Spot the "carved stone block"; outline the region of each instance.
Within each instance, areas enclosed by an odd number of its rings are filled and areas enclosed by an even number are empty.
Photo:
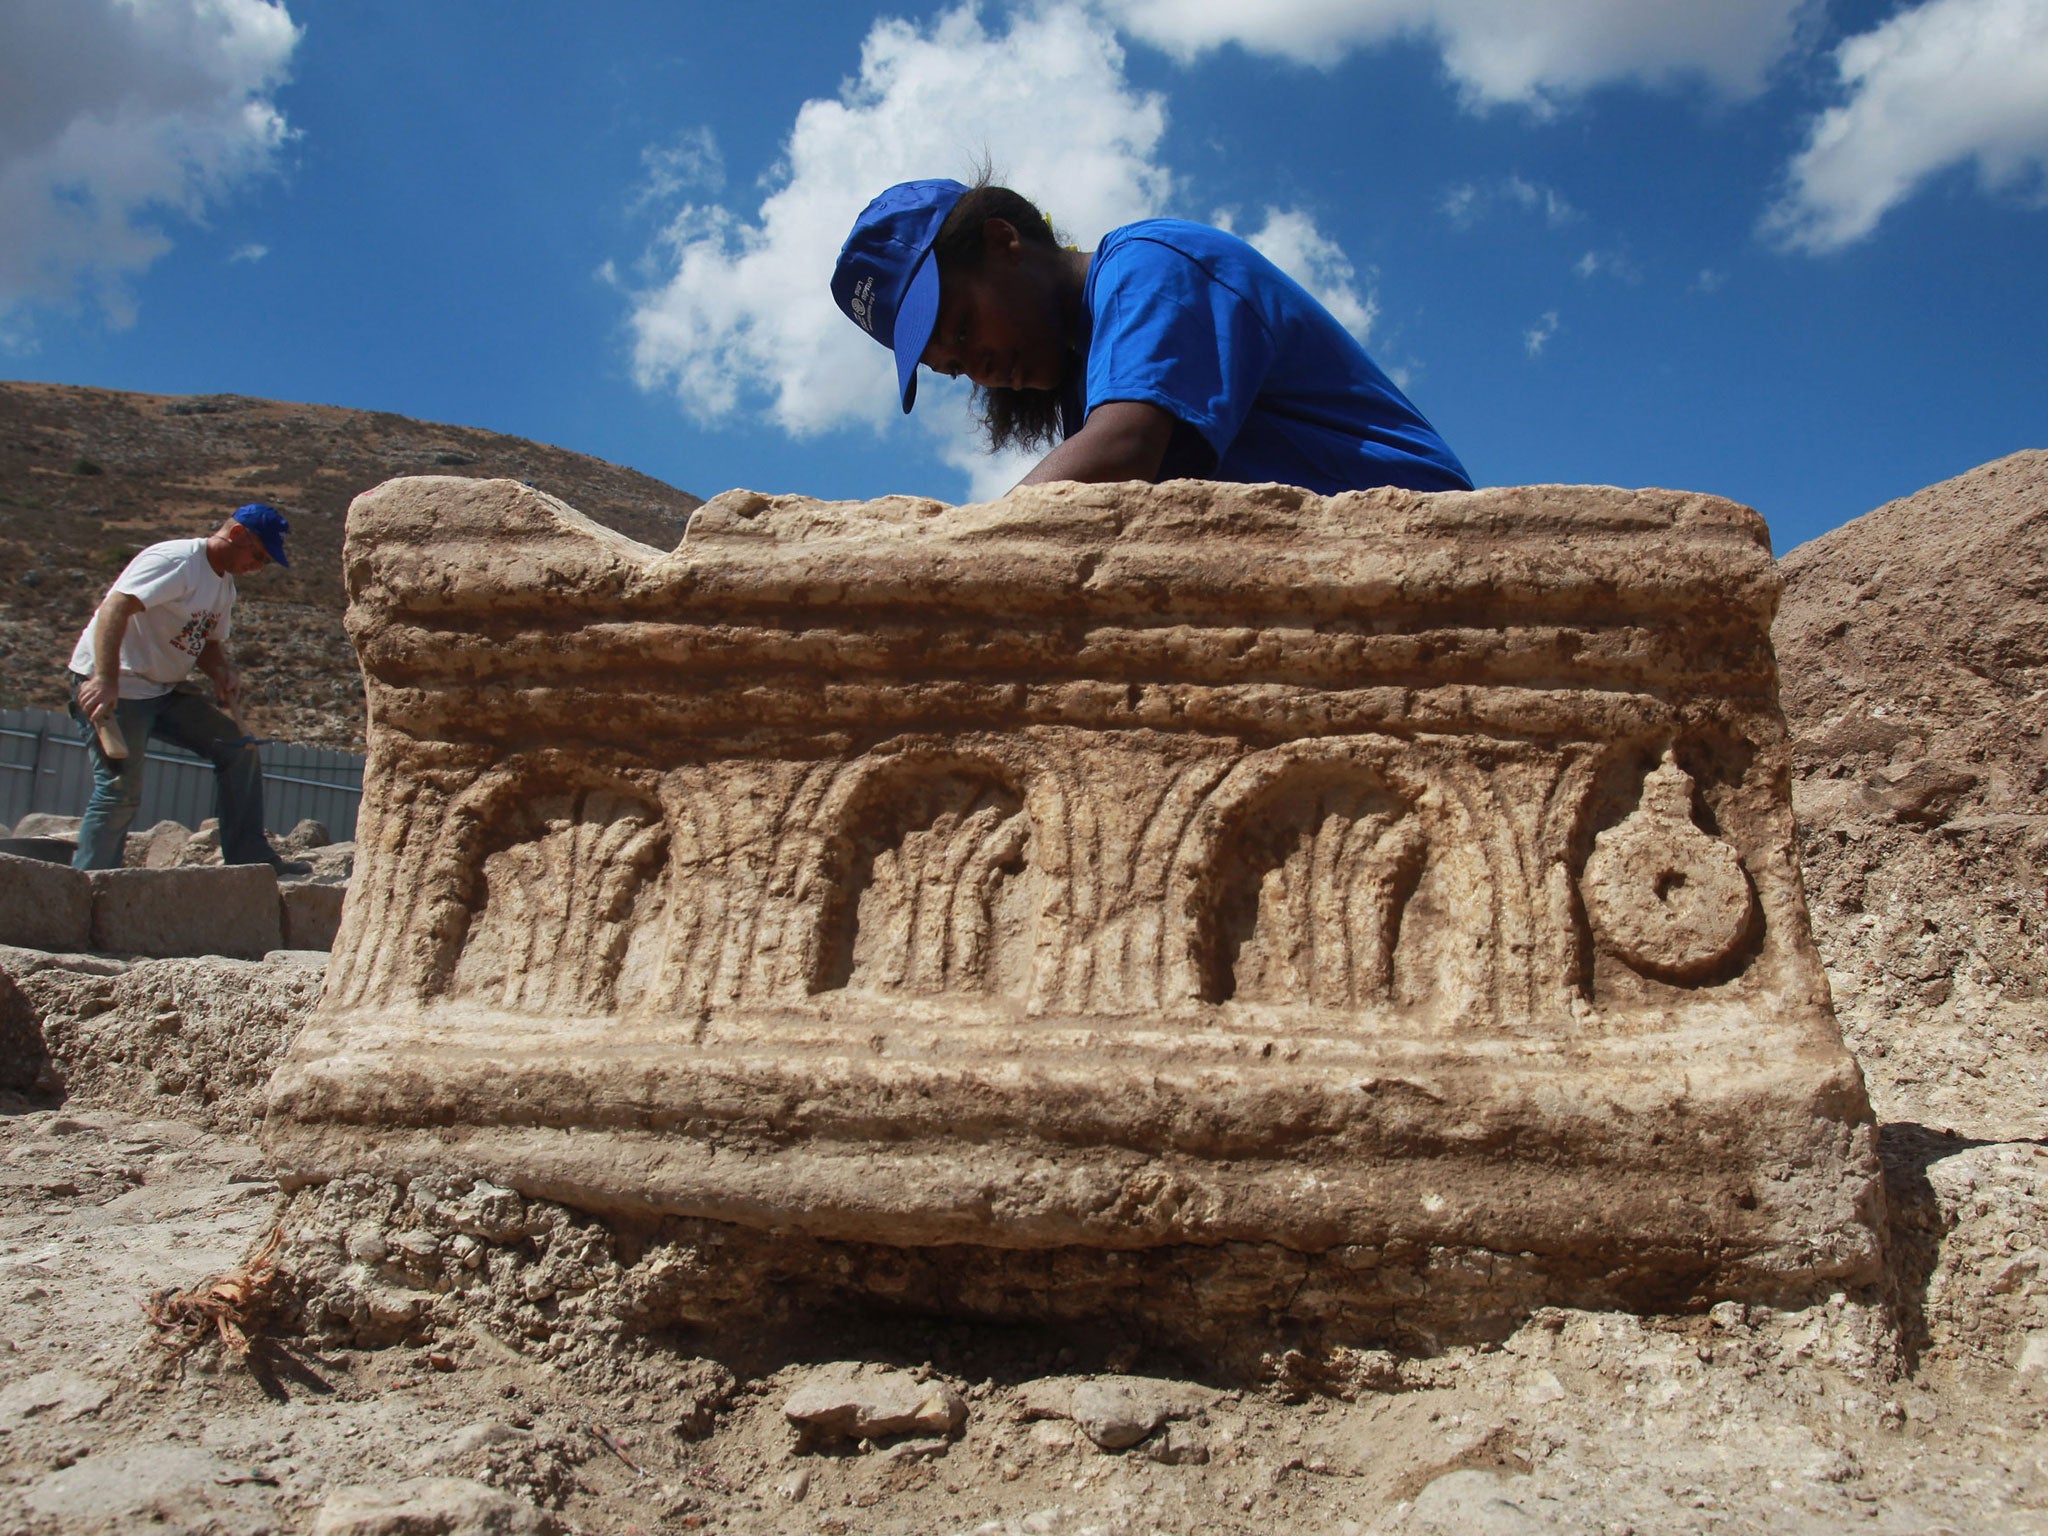
[[[1708,496],[1568,487],[1318,497],[1274,486],[1052,487],[964,509],[903,498],[844,505],[730,492],[701,508],[676,552],[649,551],[514,482],[390,481],[350,509],[346,572],[372,722],[356,872],[321,1006],[274,1081],[266,1139],[292,1180],[458,1170],[621,1219],[704,1218],[748,1230],[747,1242],[952,1255],[940,1302],[1029,1313],[1199,1269],[1205,1302],[1401,1330],[1556,1301],[1657,1307],[1833,1288],[1875,1275],[1879,1183],[1863,1082],[1835,1027],[1800,892],[1769,628],[1779,583],[1760,519]]]

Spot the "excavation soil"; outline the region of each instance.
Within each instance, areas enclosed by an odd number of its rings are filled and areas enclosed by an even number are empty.
[[[635,1336],[624,1280],[633,1245],[570,1213],[479,1187],[281,1197],[248,1131],[265,1065],[317,993],[321,956],[141,963],[0,951],[0,1065],[42,1088],[9,1099],[0,1140],[0,1525],[25,1531],[670,1532],[944,1533],[1755,1532],[2048,1532],[2048,1003],[2043,999],[2048,762],[2048,454],[2030,452],[1882,509],[1791,555],[1777,639],[1793,730],[1807,887],[1837,1003],[1881,1120],[1891,1208],[1887,1286],[1796,1313],[1730,1305],[1679,1318],[1543,1311],[1503,1340],[1414,1359],[1368,1349],[1307,1358],[1279,1351],[1232,1380],[1128,1338],[885,1319],[818,1319],[740,1338]],[[284,1213],[326,1225],[333,1273],[262,1282],[246,1264]],[[788,1409],[839,1411],[842,1426],[889,1401],[925,1406],[928,1423],[853,1439],[792,1424]],[[424,1303],[404,1279],[426,1252],[475,1256],[476,1285]],[[222,1345],[221,1319],[253,1331],[248,1357]]]

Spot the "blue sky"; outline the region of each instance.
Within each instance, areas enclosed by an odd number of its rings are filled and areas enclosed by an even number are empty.
[[[167,392],[233,392],[371,408],[527,435],[628,464],[705,496],[736,485],[833,497],[994,494],[1014,468],[978,460],[958,391],[927,386],[908,421],[892,408],[888,357],[832,310],[825,281],[851,215],[889,180],[966,173],[982,155],[1085,244],[1125,219],[1163,213],[1229,223],[1303,278],[1403,382],[1484,484],[1575,481],[1699,488],[1758,506],[1782,551],[1890,498],[2048,437],[2048,0],[1263,0],[1079,0],[1011,5],[545,4],[490,0],[17,0],[0,10],[0,376]]]

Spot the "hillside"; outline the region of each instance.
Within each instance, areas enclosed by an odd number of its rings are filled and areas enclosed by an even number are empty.
[[[1809,902],[1846,1035],[1866,1064],[1881,1120],[1909,1120],[1959,1134],[2002,1140],[2048,1134],[2048,922],[2041,871],[2048,866],[2048,450],[2017,453],[1877,509],[1790,553],[1783,562],[1787,590],[1774,631],[1795,755],[1794,795]]]
[[[178,397],[0,381],[0,564],[8,574],[0,611],[0,658],[9,662],[0,705],[63,708],[62,667],[89,612],[129,556],[148,542],[203,533],[239,504],[258,499],[280,506],[292,523],[290,571],[267,570],[243,582],[234,646],[249,675],[248,724],[260,736],[355,750],[362,746],[361,704],[354,659],[342,627],[341,543],[345,510],[355,495],[393,476],[434,473],[522,479],[561,498],[600,522],[659,549],[673,547],[699,498],[621,466],[522,438],[374,412],[225,395]]]

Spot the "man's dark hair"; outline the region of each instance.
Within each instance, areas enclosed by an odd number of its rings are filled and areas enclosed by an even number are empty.
[[[1061,242],[1048,217],[1029,200],[1009,188],[994,184],[985,171],[947,217],[931,248],[943,283],[947,272],[978,270],[985,258],[984,227],[988,219],[1001,218],[1013,225],[1025,241],[1057,249]],[[1058,441],[1060,425],[1059,393],[1055,390],[974,387],[972,403],[979,424],[987,434],[990,450],[1048,448]]]

